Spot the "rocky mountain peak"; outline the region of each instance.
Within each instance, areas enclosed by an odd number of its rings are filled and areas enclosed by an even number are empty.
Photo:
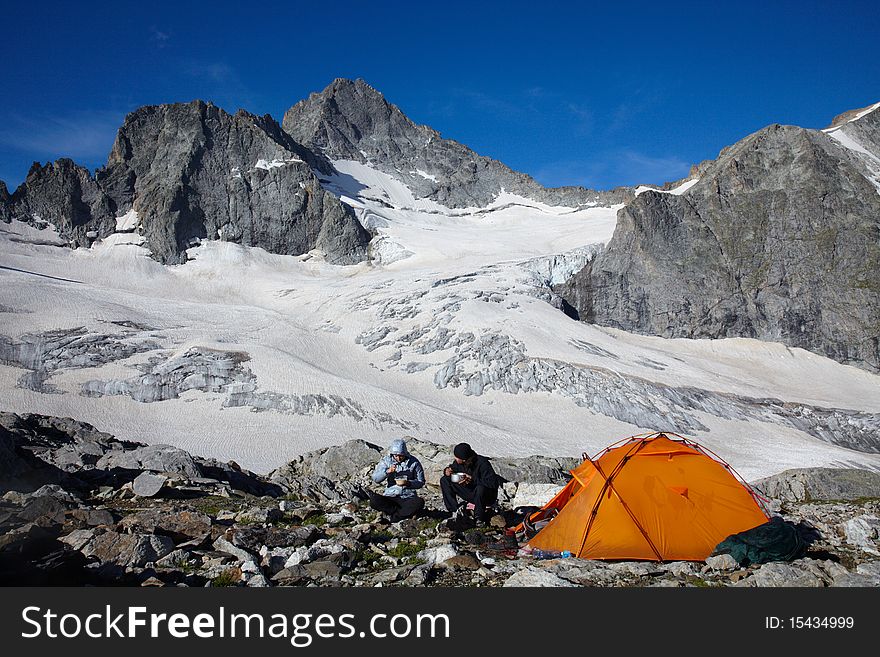
[[[631,191],[621,189],[601,193],[578,187],[552,189],[544,188],[527,175],[512,170],[496,160],[479,155],[461,143],[441,137],[440,133],[426,125],[418,125],[374,88],[362,80],[335,79],[328,87],[291,107],[284,115],[283,128],[296,141],[332,160],[352,160],[369,165],[403,182],[417,198],[430,199],[451,208],[484,207],[493,202],[503,190],[549,204],[573,207],[591,204],[610,204],[619,202],[631,195]]]
[[[874,114],[873,120],[880,120],[877,114],[876,110],[880,109],[880,103],[875,103],[861,108],[848,110],[834,117],[830,124],[823,130],[827,131],[840,127],[854,120],[858,120],[870,114]]]
[[[293,140],[270,115],[260,117],[241,110],[233,115],[208,101],[196,100],[186,103],[144,106],[129,114],[118,131],[106,165],[93,176],[68,158],[46,165],[35,164],[25,181],[3,205],[1,219],[54,224],[64,238],[78,246],[88,246],[116,231],[117,218],[134,210],[138,239],[159,262],[174,264],[187,260],[186,250],[204,239],[219,239],[295,256],[318,248],[330,263],[347,264],[364,260],[369,236],[349,208],[321,187],[313,171],[329,171],[329,164]]]
[[[363,162],[399,157],[404,152],[417,152],[427,139],[439,137],[438,133],[424,126],[417,126],[397,107],[388,102],[381,93],[360,79],[354,81],[338,78],[320,93],[314,93],[285,112],[283,123],[284,130],[297,141],[334,159],[351,159]]]
[[[699,181],[681,195],[645,191],[620,211],[615,233],[606,250],[570,281],[562,295],[588,321],[627,330],[669,337],[707,338],[746,337],[783,342],[876,372],[880,366],[877,329],[880,325],[878,217],[880,213],[880,148],[880,113],[869,112],[825,132],[778,124],[770,125],[723,150],[716,160],[698,165]]]
[[[233,115],[210,103],[194,102],[145,107],[129,115],[120,129],[106,167],[97,174],[98,181],[115,198],[120,210],[136,209],[150,250],[164,262],[180,262],[186,259],[185,250],[200,238],[229,240],[283,254],[297,255],[316,248],[322,249],[330,262],[349,263],[362,260],[369,237],[348,207],[320,187],[312,168],[326,169],[326,165],[286,134],[271,116],[259,117],[241,110]]]

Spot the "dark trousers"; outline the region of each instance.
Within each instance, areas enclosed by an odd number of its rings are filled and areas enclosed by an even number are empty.
[[[459,505],[456,498],[460,498],[475,505],[474,516],[476,520],[485,520],[486,507],[497,501],[498,489],[477,485],[465,486],[459,483],[453,483],[450,477],[445,475],[439,480],[444,503],[447,511],[454,512]]]
[[[392,497],[379,494],[369,490],[370,505],[373,509],[388,515],[391,522],[396,522],[414,516],[423,508],[425,503],[423,499],[415,495],[407,497]]]

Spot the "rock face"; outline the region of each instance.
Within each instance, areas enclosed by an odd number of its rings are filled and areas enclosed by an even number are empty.
[[[101,188],[88,170],[65,158],[44,166],[34,163],[23,184],[4,202],[4,194],[0,193],[0,205],[7,205],[6,213],[0,213],[0,220],[18,219],[39,227],[51,224],[74,246],[87,246],[92,242],[87,236],[88,231],[96,231],[100,234],[108,234],[114,231],[116,204]]]
[[[296,140],[332,160],[353,160],[371,165],[403,181],[417,198],[429,198],[451,208],[486,207],[503,190],[555,205],[573,206],[621,202],[632,194],[631,190],[620,188],[611,192],[598,192],[577,187],[550,189],[542,187],[527,175],[513,171],[497,161],[478,155],[462,144],[446,139],[430,127],[417,125],[363,80],[337,79],[325,89],[296,104],[285,113],[282,128]]]
[[[25,182],[8,201],[5,220],[12,218],[33,223],[50,222],[77,247],[120,230],[138,230],[155,259],[172,264],[186,261],[186,249],[204,239],[220,239],[263,248],[273,253],[297,255],[316,249],[323,251],[328,262],[347,265],[364,259],[370,236],[358,222],[350,208],[322,189],[312,169],[327,170],[328,165],[294,142],[270,116],[260,117],[241,111],[232,116],[212,104],[197,102],[143,107],[128,115],[116,138],[106,166],[92,178],[88,171],[65,159],[43,167],[35,164]],[[119,226],[122,216],[129,225]]]
[[[144,107],[129,115],[118,133],[106,167],[97,174],[97,181],[115,197],[121,212],[136,209],[149,249],[163,262],[179,262],[185,259],[183,253],[194,238],[221,239],[263,248],[274,253],[297,255],[315,248],[325,251],[328,261],[345,265],[362,260],[369,237],[348,208],[322,189],[311,169],[322,165],[313,156],[283,133],[271,116],[257,117],[241,110],[233,116],[214,106],[198,101],[192,103]]]
[[[880,367],[880,224],[879,111],[872,111],[827,133],[773,124],[723,151],[717,160],[699,166],[699,181],[680,195],[651,191],[640,194],[619,212],[615,234],[605,250],[556,291],[588,322],[665,337],[711,338],[748,337],[781,342],[875,371]]]

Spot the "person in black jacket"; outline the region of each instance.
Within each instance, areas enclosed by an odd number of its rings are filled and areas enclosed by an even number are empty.
[[[444,504],[448,512],[453,513],[459,506],[458,497],[474,505],[474,519],[479,523],[486,522],[486,508],[497,501],[500,478],[495,472],[490,462],[486,457],[478,455],[468,443],[458,443],[453,450],[454,462],[445,468],[440,484]],[[452,481],[452,474],[462,473],[461,481],[456,482]]]

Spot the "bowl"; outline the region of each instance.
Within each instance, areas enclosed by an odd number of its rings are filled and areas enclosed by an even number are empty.
[[[405,477],[396,477],[395,480],[396,485],[401,486],[405,485],[407,483],[408,479]]]
[[[461,483],[464,478],[464,473],[460,473],[456,472],[457,473],[452,473],[450,477],[452,482],[455,483]]]

